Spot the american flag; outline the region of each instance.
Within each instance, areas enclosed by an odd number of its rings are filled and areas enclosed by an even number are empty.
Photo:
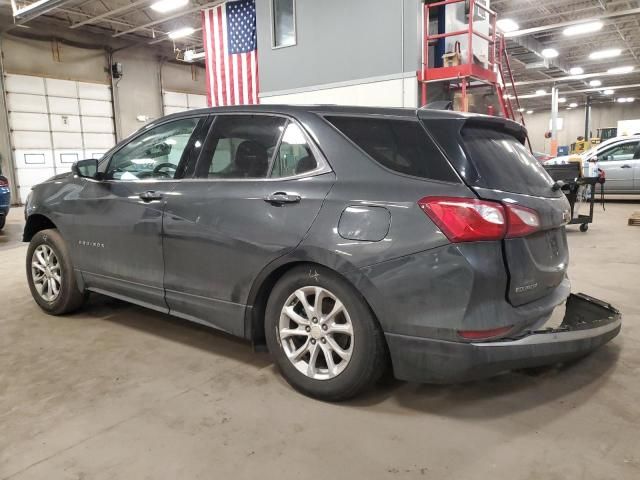
[[[207,101],[210,106],[219,106],[258,103],[258,78],[255,0],[232,0],[202,11],[207,87]]]

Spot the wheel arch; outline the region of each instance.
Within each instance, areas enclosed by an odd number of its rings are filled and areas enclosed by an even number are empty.
[[[23,235],[23,242],[30,242],[35,234],[42,230],[49,229],[56,229],[58,228],[54,222],[50,218],[45,215],[38,213],[34,213],[28,217],[24,228]]]
[[[291,258],[285,259],[266,267],[256,279],[253,284],[249,294],[245,316],[245,336],[256,348],[261,348],[266,345],[264,324],[267,301],[274,286],[285,274],[294,268],[303,265],[316,266],[328,269],[342,278],[360,295],[371,311],[375,320],[382,329],[380,318],[384,307],[374,299],[381,297],[375,294],[375,288],[362,272],[354,266],[341,260],[337,263],[323,262],[313,258]]]

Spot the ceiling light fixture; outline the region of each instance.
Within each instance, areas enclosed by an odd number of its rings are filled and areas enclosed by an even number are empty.
[[[605,89],[602,93],[605,95],[612,95],[614,94],[614,90],[612,89]]]
[[[499,19],[496,23],[497,28],[506,33],[507,32],[511,32],[519,30],[519,25],[513,20],[508,18]]]
[[[524,108],[520,108],[519,107],[518,112],[523,112],[526,110]]]
[[[535,91],[535,95],[540,96],[547,94],[545,93],[547,92],[543,89],[540,89]]]
[[[622,50],[618,48],[609,49],[601,50],[593,52],[588,57],[592,60],[611,58],[619,56],[622,52]]]
[[[607,73],[611,75],[617,75],[630,73],[634,70],[634,66],[620,66],[622,67],[617,67],[611,68],[607,70]]]
[[[559,56],[559,52],[556,50],[552,48],[546,48],[541,51],[541,55],[546,58],[555,58]]]
[[[575,108],[579,105],[577,103],[573,102],[569,104],[569,107],[571,108]]]
[[[625,103],[627,102],[627,98],[623,97],[621,97],[617,99],[617,102],[620,103]]]
[[[580,67],[574,67],[569,70],[570,75],[581,75],[584,73],[584,69]]]
[[[530,114],[534,113],[533,112],[533,110],[529,110],[525,113]]]
[[[634,97],[627,97],[627,102],[630,103],[634,102],[635,98],[634,100]]]
[[[169,38],[174,39],[176,39],[191,35],[193,32],[194,34],[194,28],[190,27],[184,27],[168,33]]]
[[[589,85],[592,87],[598,87],[602,85],[602,82],[600,80],[594,79],[589,82]]]
[[[593,21],[595,22],[590,22],[576,25],[568,27],[563,30],[563,34],[566,36],[572,36],[584,34],[598,31],[603,28],[603,23],[600,21]]]
[[[558,100],[559,103],[565,103],[567,101],[566,97],[559,97]]]
[[[159,0],[151,5],[150,8],[156,11],[161,13],[165,13],[179,8],[184,6],[188,4],[189,0]]]

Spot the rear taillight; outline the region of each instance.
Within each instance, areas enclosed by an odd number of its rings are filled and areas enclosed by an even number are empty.
[[[508,227],[506,237],[508,238],[521,237],[526,236],[540,229],[540,220],[538,215],[534,210],[517,205],[507,204],[506,206]]]
[[[9,185],[8,180],[4,177],[0,176],[0,187],[8,187]]]
[[[506,326],[493,329],[485,330],[462,330],[458,331],[458,335],[463,338],[467,340],[485,340],[494,338],[502,336],[508,333],[514,327],[510,326]]]
[[[504,238],[506,233],[506,220],[503,206],[499,203],[468,198],[448,197],[425,197],[418,201],[418,204],[434,223],[438,226],[451,242],[464,242],[488,240],[498,240]]]
[[[464,242],[498,240],[526,236],[540,229],[540,222],[538,214],[533,210],[522,206],[475,199],[454,197],[425,197],[418,201],[418,205],[439,228],[450,241],[455,243]]]

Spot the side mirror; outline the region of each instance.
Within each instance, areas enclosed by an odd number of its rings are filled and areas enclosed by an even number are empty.
[[[86,159],[75,162],[72,166],[72,170],[73,174],[83,178],[96,178],[98,170],[98,159]]]

